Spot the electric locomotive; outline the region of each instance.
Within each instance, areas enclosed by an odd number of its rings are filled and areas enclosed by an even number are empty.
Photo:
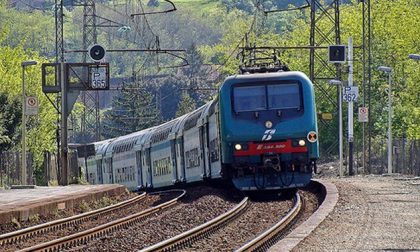
[[[126,185],[130,189],[145,189],[166,187],[180,184],[219,179],[231,180],[237,188],[244,191],[279,190],[305,186],[309,183],[319,155],[318,149],[317,126],[313,85],[306,75],[300,72],[287,71],[283,68],[266,69],[258,68],[250,72],[228,77],[221,86],[216,99],[187,114],[155,127],[105,141],[94,143],[96,154],[81,164],[87,163],[86,172],[90,183],[118,183]]]
[[[317,133],[317,125],[313,85],[306,75],[300,72],[281,71],[277,72],[245,74],[228,77],[223,84],[220,90],[219,102],[220,110],[220,132],[222,156],[222,173],[227,177],[231,178],[235,186],[241,190],[270,190],[300,187],[307,185],[311,178],[313,169],[319,156]]]

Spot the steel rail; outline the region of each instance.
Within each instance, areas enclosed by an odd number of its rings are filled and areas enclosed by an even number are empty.
[[[87,230],[64,237],[44,243],[40,244],[30,247],[19,250],[20,252],[29,251],[57,251],[61,249],[68,248],[83,244],[95,238],[98,238],[110,233],[129,226],[137,222],[141,221],[148,216],[154,213],[158,212],[175,204],[181,198],[186,194],[186,190],[171,190],[169,191],[163,191],[166,192],[180,192],[181,194],[175,198],[158,205],[145,210],[139,213],[134,214]]]
[[[169,251],[173,249],[178,249],[184,245],[188,243],[197,239],[203,235],[214,230],[218,229],[222,225],[233,218],[237,216],[242,212],[248,204],[248,197],[245,197],[236,207],[221,215],[201,225],[187,231],[176,236],[141,250],[139,252],[161,251]]]
[[[99,217],[131,204],[133,204],[143,199],[146,195],[146,193],[142,193],[142,194],[128,200],[115,204],[102,208],[84,213],[69,217],[41,224],[23,229],[8,233],[0,235],[0,245],[15,244],[21,241],[25,241],[26,239],[52,231],[54,231],[74,224],[78,224],[89,218],[95,217]]]
[[[265,247],[271,240],[281,232],[285,230],[286,227],[294,221],[300,212],[302,208],[302,201],[300,195],[296,191],[295,199],[295,203],[293,208],[288,212],[286,216],[282,218],[279,222],[267,230],[262,233],[254,239],[235,251],[235,252],[252,251],[258,251],[258,249]]]

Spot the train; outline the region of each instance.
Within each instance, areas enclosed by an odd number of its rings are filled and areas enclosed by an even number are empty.
[[[229,181],[238,189],[244,191],[268,191],[305,187],[310,181],[319,156],[319,147],[315,97],[313,84],[304,73],[296,71],[275,71],[237,74],[227,77],[219,88],[217,97],[194,111],[157,126],[115,138],[93,143],[95,150],[93,154],[80,160],[86,171],[88,182],[94,184],[119,183],[132,190],[144,190],[175,186],[196,182],[218,180]]]

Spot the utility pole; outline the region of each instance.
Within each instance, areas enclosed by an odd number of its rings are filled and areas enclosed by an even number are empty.
[[[21,63],[22,69],[22,127],[22,143],[21,149],[22,147],[21,168],[21,184],[26,186],[27,182],[27,170],[26,149],[26,108],[25,110],[26,104],[26,100],[25,79],[25,68],[28,66],[35,65],[38,63],[35,61],[25,61]]]
[[[353,124],[353,101],[349,101],[348,106],[348,132],[349,154],[349,175],[353,175],[353,143],[354,139]],[[353,42],[351,37],[349,37],[348,40],[348,63],[349,67],[348,82],[348,86],[351,87],[353,86]]]
[[[61,161],[62,171],[63,185],[68,185],[68,150],[67,127],[67,86],[65,74],[65,67],[64,58],[60,63],[60,68],[61,74],[60,78],[61,94],[61,139]]]
[[[393,164],[392,157],[393,153],[392,144],[392,99],[392,88],[391,81],[392,73],[391,71],[388,75],[388,86],[389,84],[388,91],[388,173],[391,174],[393,169],[392,168]]]
[[[57,99],[59,100],[61,94],[61,105],[60,130],[59,153],[59,162],[62,174],[60,174],[62,179],[61,184],[64,185],[68,185],[68,168],[67,127],[67,93],[65,79],[65,69],[64,46],[64,29],[63,10],[64,6],[63,0],[55,0],[56,6],[55,13],[56,17],[56,60],[60,67],[60,75],[59,79],[60,87],[60,93]]]
[[[340,28],[340,10],[340,1],[338,0],[327,1],[315,0],[309,0],[310,6],[310,18],[311,22],[309,43],[310,47],[309,52],[309,76],[317,91],[318,99],[331,105],[338,111],[338,105],[339,101],[338,96],[338,87],[329,86],[325,87],[325,79],[333,79],[340,80],[341,76],[339,67],[333,68],[329,66],[329,63],[324,60],[322,55],[325,51],[325,48],[319,48],[323,45],[341,45]],[[340,143],[334,139],[334,143],[328,146],[321,143],[320,148],[321,155],[325,156],[332,155],[333,149]],[[320,118],[319,131],[322,132],[328,131],[329,133],[335,129],[331,122]]]
[[[392,174],[392,156],[393,152],[392,147],[392,87],[391,82],[392,72],[392,68],[385,66],[379,66],[378,70],[388,74],[388,174]]]
[[[339,126],[339,171],[339,176],[342,177],[343,177],[343,130],[342,111],[342,82],[339,80],[330,80],[329,83],[331,85],[336,85],[338,88],[339,92],[338,96],[339,102],[338,104],[339,108],[338,110],[339,116],[338,122]]]

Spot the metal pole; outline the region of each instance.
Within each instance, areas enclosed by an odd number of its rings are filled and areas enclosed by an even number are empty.
[[[371,156],[371,150],[372,134],[371,136],[372,130],[372,120],[373,122],[371,111],[372,111],[371,100],[371,93],[372,87],[371,83],[372,79],[371,72],[372,60],[371,45],[372,41],[371,16],[371,4],[370,0],[367,0],[367,23],[368,27],[367,36],[368,64],[367,68],[368,74],[368,83],[367,81],[368,89],[368,172],[370,173],[372,172],[371,161],[372,161]]]
[[[340,85],[338,86],[339,90],[339,163],[340,161],[339,168],[339,174],[341,178],[343,175],[343,128],[342,109],[342,85]]]
[[[66,87],[65,68],[64,70],[65,64],[63,60],[61,63],[61,76],[60,80],[61,88],[61,97],[62,95],[61,102],[61,146],[61,165],[63,173],[62,174],[63,180],[63,185],[68,185],[68,151],[67,144],[68,146],[67,139],[67,92]]]
[[[353,129],[353,103],[351,100],[348,105],[348,131],[349,153],[349,175],[353,175],[353,142],[354,138]],[[353,42],[351,37],[349,37],[348,40],[348,62],[349,66],[348,85],[349,87],[353,86]]]
[[[392,93],[391,80],[392,72],[389,72],[388,75],[388,80],[389,84],[388,91],[388,174],[391,174],[392,172],[392,126]]]
[[[27,169],[26,150],[26,112],[25,114],[26,100],[25,79],[25,67],[28,66],[35,65],[38,63],[35,61],[25,61],[21,63],[22,69],[22,144],[22,152],[21,163],[22,161],[21,168],[21,184],[24,185],[27,183],[27,174],[26,167]]]
[[[26,124],[25,105],[26,101],[25,80],[25,64],[24,66],[22,62],[22,127],[22,152],[21,161],[22,159],[21,166],[21,184],[24,185],[26,184]]]
[[[362,81],[363,89],[363,102],[362,100],[363,107],[366,107],[366,55],[366,6],[365,1],[362,1],[362,10],[363,8],[362,15],[363,24],[362,28],[363,40],[362,38],[363,48],[362,58],[363,66],[363,83]],[[366,175],[365,152],[365,122],[362,122],[362,163],[363,171]]]

